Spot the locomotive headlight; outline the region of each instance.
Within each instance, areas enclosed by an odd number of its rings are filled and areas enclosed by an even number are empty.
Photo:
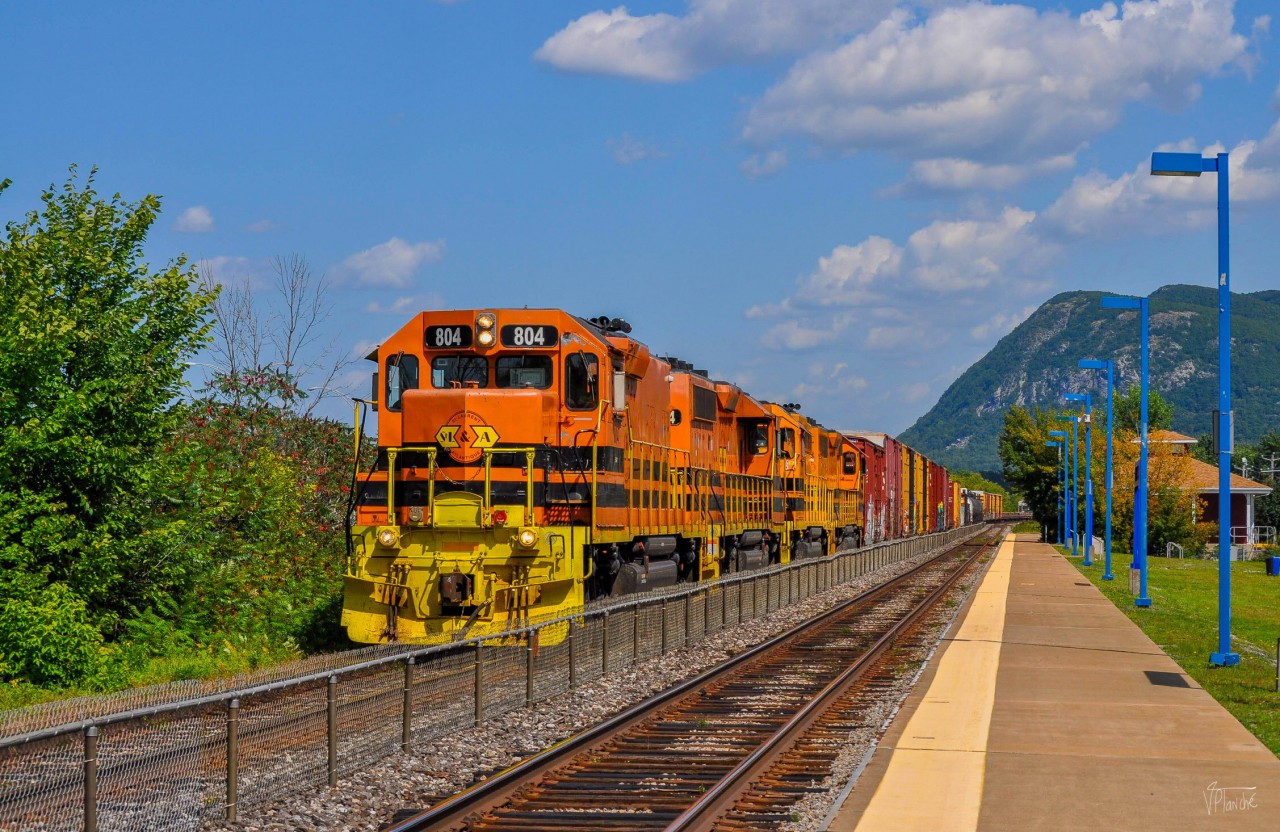
[[[481,330],[477,335],[477,343],[481,346],[486,347],[490,346],[494,343],[495,337],[493,332],[489,330]]]
[[[481,313],[476,320],[476,324],[479,329],[492,329],[496,324],[496,316],[491,313]]]
[[[377,539],[380,545],[387,548],[394,547],[398,541],[399,536],[396,530],[392,528],[381,528],[377,534]]]
[[[522,548],[531,549],[535,547],[538,541],[538,536],[535,530],[530,528],[525,528],[520,531],[516,539],[517,544]]]

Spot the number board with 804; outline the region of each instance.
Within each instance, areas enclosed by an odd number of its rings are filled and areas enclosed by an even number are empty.
[[[468,326],[428,326],[425,331],[425,345],[427,349],[445,349],[470,347],[472,343],[472,329]]]
[[[506,325],[501,328],[500,339],[502,346],[507,347],[532,348],[553,348],[557,346],[558,332],[554,326],[544,325]]]

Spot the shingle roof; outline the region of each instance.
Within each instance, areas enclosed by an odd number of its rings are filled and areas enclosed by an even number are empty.
[[[1188,456],[1185,462],[1186,466],[1180,478],[1183,489],[1216,494],[1219,490],[1219,472],[1218,468]],[[1232,493],[1269,494],[1273,489],[1266,484],[1247,479],[1232,472],[1230,481]]]
[[[1173,444],[1196,444],[1197,439],[1169,430],[1160,429],[1149,432],[1149,442],[1157,442]]]

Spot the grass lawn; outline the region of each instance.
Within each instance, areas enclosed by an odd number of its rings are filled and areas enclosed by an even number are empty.
[[[1276,646],[1280,633],[1280,577],[1266,577],[1263,561],[1232,563],[1232,648],[1241,655],[1241,665],[1231,668],[1213,668],[1208,663],[1209,655],[1217,650],[1218,561],[1149,558],[1148,586],[1153,605],[1148,610],[1134,607],[1128,584],[1129,554],[1113,555],[1114,581],[1102,581],[1101,559],[1089,567],[1082,566],[1082,558],[1068,559],[1193,678],[1275,753],[1280,756],[1280,693],[1276,692]]]

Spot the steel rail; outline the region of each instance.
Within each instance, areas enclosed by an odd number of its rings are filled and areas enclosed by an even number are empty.
[[[475,785],[423,811],[383,827],[383,832],[417,832],[456,824],[482,807],[499,804],[530,781],[559,765],[572,755],[584,752],[611,739],[616,734],[652,715],[656,709],[729,674],[741,665],[760,656],[818,625],[901,587],[986,529],[983,525],[975,527],[974,532],[923,563],[816,616],[708,670],[655,695],[578,734],[571,736],[483,782]]]
[[[967,572],[986,548],[971,554],[965,564],[954,572],[882,636],[858,659],[808,702],[775,733],[666,827],[665,832],[699,832],[712,829],[724,811],[731,808],[753,781],[794,744],[824,711],[866,673],[903,633],[916,624]]]

